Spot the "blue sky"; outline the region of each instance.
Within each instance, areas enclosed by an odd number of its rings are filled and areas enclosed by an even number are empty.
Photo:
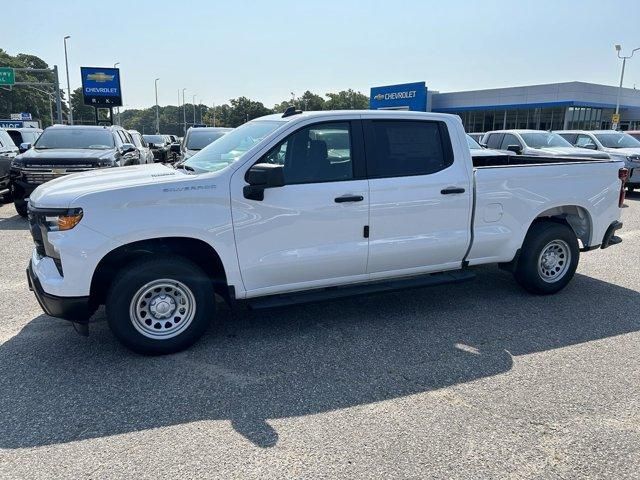
[[[618,83],[620,64],[612,45],[619,42],[627,51],[640,46],[640,2],[610,0],[556,1],[425,1],[276,0],[190,1],[78,1],[24,0],[3,3],[3,17],[13,21],[3,23],[0,46],[11,54],[32,53],[60,67],[64,78],[63,35],[69,35],[69,57],[72,89],[80,86],[79,66],[110,66],[120,61],[125,109],[154,104],[154,79],[159,76],[159,104],[177,104],[178,89],[187,88],[186,98],[210,105],[243,95],[271,105],[308,89],[317,93],[353,88],[368,93],[370,86],[425,80],[431,90],[452,91],[577,80],[614,85]],[[640,50],[627,66],[624,86],[640,88]]]

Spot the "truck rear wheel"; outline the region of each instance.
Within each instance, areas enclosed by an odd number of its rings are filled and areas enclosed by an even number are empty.
[[[198,266],[187,260],[180,257],[170,257],[161,259],[149,259],[136,262],[120,272],[114,281],[106,299],[106,310],[109,326],[116,337],[126,346],[132,350],[141,354],[154,355],[173,353],[187,348],[203,335],[215,313],[215,300],[212,282]]]
[[[547,221],[537,223],[532,226],[526,236],[523,245],[514,273],[517,282],[528,291],[537,294],[553,294],[563,289],[574,276],[579,260],[579,249],[577,239],[572,229],[566,225],[554,222]]]

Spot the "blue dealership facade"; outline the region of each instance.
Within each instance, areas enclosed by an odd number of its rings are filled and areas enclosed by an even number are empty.
[[[615,110],[618,87],[580,82],[571,82],[445,93],[428,90],[424,82],[371,88],[370,107],[374,109],[392,109],[439,112],[458,114],[468,132],[484,132],[489,130],[509,128],[550,129],[607,129],[611,127],[612,116]],[[640,91],[623,87],[620,99],[620,126],[623,130],[640,128]],[[419,88],[422,84],[422,94],[411,92]]]

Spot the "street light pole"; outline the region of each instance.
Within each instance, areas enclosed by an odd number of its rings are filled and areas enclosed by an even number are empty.
[[[155,82],[155,93],[156,113],[156,134],[160,134],[159,123],[159,115],[158,94],[158,82],[160,78],[156,78],[154,84]]]
[[[120,116],[120,106],[116,107],[116,121],[118,125],[121,125]],[[114,70],[120,63],[120,62],[116,62],[113,66]]]
[[[192,98],[193,98],[193,123],[195,126],[196,120],[196,114],[195,103],[196,95],[194,94]]]
[[[623,83],[625,68],[626,64],[626,60],[632,58],[636,51],[640,50],[640,47],[636,48],[632,50],[630,56],[624,56],[620,53],[622,49],[621,45],[617,44],[615,46],[617,53],[618,58],[623,59],[619,87],[617,95],[615,115],[619,115],[619,111],[621,95]],[[614,128],[617,127],[617,124],[612,122],[612,129],[616,129]]]
[[[69,120],[69,124],[73,126],[73,115],[71,103],[71,93],[70,89],[69,70],[68,62],[67,47],[67,40],[71,37],[68,35],[63,38],[64,46],[65,57],[66,73],[67,86],[68,92]]]
[[[186,110],[185,97],[184,95],[186,88],[183,88],[182,91],[183,114],[183,134],[186,135]]]

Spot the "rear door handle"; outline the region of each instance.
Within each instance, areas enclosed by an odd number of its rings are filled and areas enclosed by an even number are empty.
[[[464,188],[454,187],[450,187],[441,190],[441,194],[445,195],[450,194],[457,194],[464,193],[465,189]]]
[[[364,197],[360,195],[343,195],[338,197],[337,197],[333,200],[337,203],[354,202],[358,202],[363,201]]]

